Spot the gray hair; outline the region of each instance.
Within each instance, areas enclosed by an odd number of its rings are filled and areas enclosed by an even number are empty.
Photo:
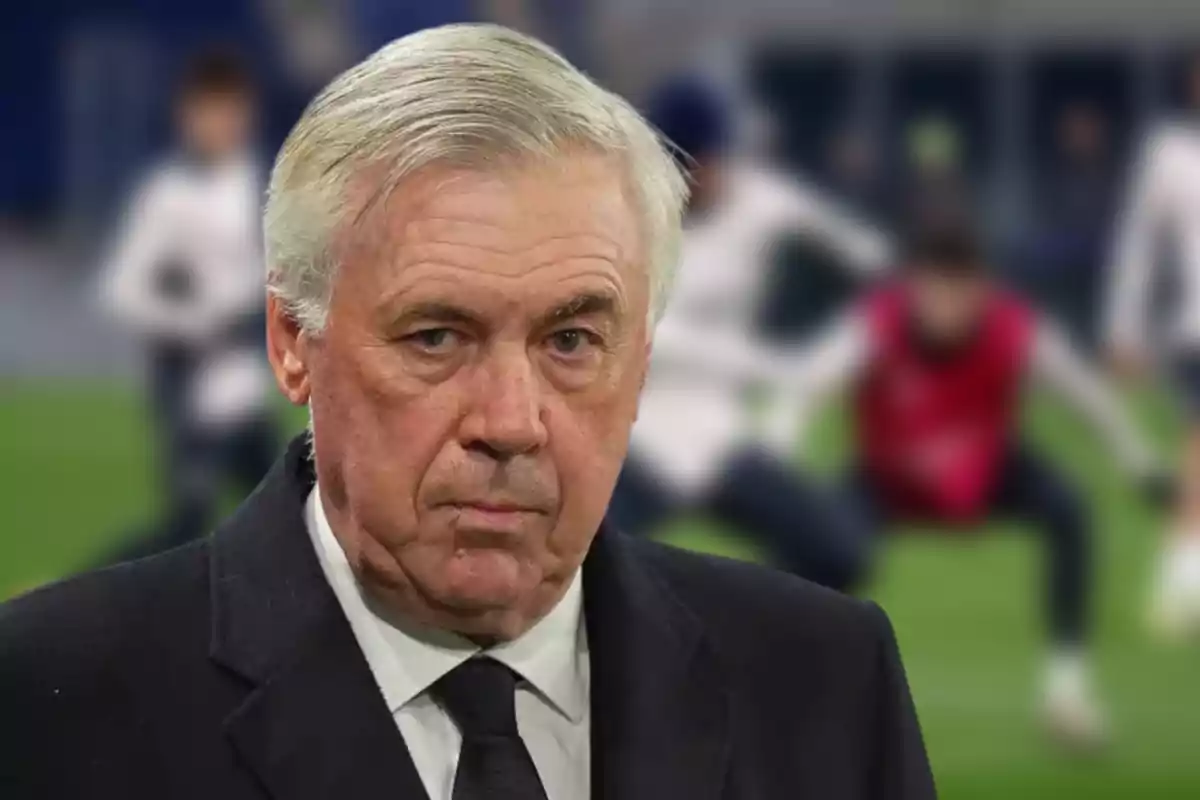
[[[667,145],[627,102],[595,84],[548,46],[500,26],[471,24],[433,28],[397,39],[336,79],[312,101],[284,143],[272,171],[264,217],[268,287],[304,329],[318,333],[325,326],[336,263],[332,238],[346,222],[349,184],[370,168],[387,172],[372,202],[387,197],[401,180],[432,164],[485,168],[499,157],[553,157],[580,146],[621,159],[639,208],[648,272],[651,325],[661,316],[679,256],[682,212],[688,187]]]

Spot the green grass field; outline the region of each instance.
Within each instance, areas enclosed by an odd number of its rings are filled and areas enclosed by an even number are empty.
[[[1094,438],[1058,407],[1039,403],[1030,413],[1030,434],[1072,471],[1094,499],[1101,543],[1097,674],[1111,706],[1115,744],[1104,757],[1084,762],[1063,758],[1047,746],[1036,726],[1034,689],[1041,665],[1038,565],[1031,542],[1014,530],[1000,528],[969,540],[913,536],[894,539],[883,556],[874,595],[895,621],[943,798],[964,799],[1120,798],[1124,800],[1200,798],[1200,648],[1178,649],[1152,642],[1141,625],[1159,523],[1143,509]],[[0,385],[0,599],[75,570],[110,547],[123,532],[150,519],[154,507],[153,472],[148,456],[151,439],[133,395],[120,387],[38,384]],[[756,551],[736,535],[690,520],[663,533],[674,543],[752,559]],[[841,452],[842,428],[835,417],[820,428],[810,458],[827,468]],[[1173,430],[1163,405],[1148,397],[1138,409],[1167,448]]]

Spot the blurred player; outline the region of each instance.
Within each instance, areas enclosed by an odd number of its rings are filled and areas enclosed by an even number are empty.
[[[150,402],[161,445],[166,514],[153,531],[137,538],[121,558],[146,554],[185,542],[206,532],[226,483],[233,482],[243,492],[253,487],[269,467],[276,450],[269,398],[270,377],[262,350],[264,277],[258,223],[261,189],[260,169],[252,149],[255,111],[255,91],[247,72],[233,54],[214,51],[197,58],[187,71],[177,94],[175,112],[181,150],[154,169],[139,189],[105,277],[104,299],[116,316],[139,336],[147,353]]]
[[[1177,267],[1169,310],[1168,349],[1176,389],[1187,419],[1180,470],[1180,496],[1172,526],[1168,533],[1151,608],[1152,622],[1162,633],[1172,636],[1200,634],[1200,129],[1195,118],[1166,123],[1147,138],[1125,208],[1111,267],[1105,336],[1115,367],[1126,379],[1145,375],[1150,361],[1152,329],[1150,322],[1155,269],[1171,253]],[[1200,56],[1192,65],[1188,78],[1188,98],[1193,115],[1200,114]]]
[[[1046,305],[1078,344],[1094,354],[1105,264],[1112,229],[1115,188],[1114,150],[1106,117],[1098,107],[1081,99],[1066,104],[1056,120],[1056,146],[1053,160],[1038,171],[1033,224],[1020,261],[1022,282]]]
[[[847,511],[855,512],[860,528],[854,532],[860,575],[865,572],[872,544],[885,526],[901,521],[968,528],[995,517],[1021,519],[1043,543],[1048,563],[1046,601],[1052,647],[1044,680],[1045,717],[1053,732],[1080,746],[1099,743],[1105,726],[1089,685],[1087,655],[1092,530],[1085,502],[1058,471],[1018,430],[1018,409],[1029,377],[1042,380],[1098,429],[1130,476],[1149,488],[1159,485],[1155,456],[1123,414],[1115,398],[1069,346],[1066,336],[1019,300],[993,285],[974,236],[966,227],[946,221],[928,227],[912,238],[896,282],[871,293],[854,306],[800,359],[793,402],[776,408],[776,439],[788,448],[817,405],[840,388],[853,386],[851,406],[856,434],[853,466],[840,497]]]
[[[746,392],[783,376],[784,358],[756,333],[756,311],[760,308],[773,245],[787,233],[814,238],[839,256],[848,267],[870,276],[886,262],[886,245],[879,233],[843,215],[815,191],[734,154],[732,121],[721,97],[701,83],[680,82],[662,91],[651,105],[650,118],[685,153],[693,191],[685,229],[680,271],[665,315],[655,332],[650,370],[631,437],[630,453],[610,507],[617,526],[630,533],[645,533],[684,510],[702,510],[775,546],[777,558],[794,571],[828,583],[840,580],[834,573],[845,560],[823,560],[843,539],[830,529],[828,545],[816,548],[787,534],[807,522],[808,504],[797,496],[806,487],[796,482],[788,459],[773,456],[758,444]]]

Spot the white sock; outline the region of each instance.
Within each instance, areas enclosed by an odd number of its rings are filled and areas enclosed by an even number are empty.
[[[1049,653],[1043,699],[1045,713],[1050,714],[1048,718],[1060,734],[1084,744],[1097,743],[1104,735],[1105,721],[1092,690],[1089,659],[1083,648],[1078,646],[1058,646]]]
[[[1200,585],[1200,535],[1191,533],[1177,537],[1167,545],[1163,552],[1164,564],[1164,580],[1168,587],[1181,591],[1187,591],[1188,587]]]
[[[1087,694],[1090,678],[1089,660],[1084,648],[1077,646],[1069,646],[1061,645],[1052,650],[1047,662],[1045,687],[1048,695],[1054,697],[1071,696],[1082,696]]]

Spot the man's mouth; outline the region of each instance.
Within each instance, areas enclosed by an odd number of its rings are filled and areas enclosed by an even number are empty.
[[[502,501],[473,501],[452,504],[457,508],[464,509],[471,509],[487,513],[539,513],[540,510],[532,506]]]
[[[478,502],[451,503],[447,505],[456,512],[455,527],[465,531],[472,531],[515,534],[523,531],[532,519],[544,513],[541,509],[528,505],[499,501],[484,501]]]

